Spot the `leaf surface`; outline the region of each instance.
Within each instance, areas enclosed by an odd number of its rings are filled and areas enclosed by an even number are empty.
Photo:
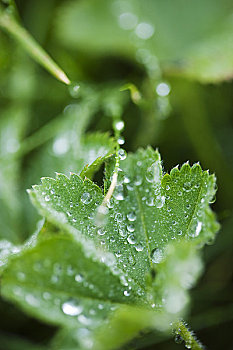
[[[169,241],[184,238],[194,240],[199,244],[203,244],[211,240],[218,229],[218,225],[208,205],[215,193],[215,177],[207,172],[203,172],[197,163],[192,167],[185,163],[180,169],[174,168],[170,173],[163,176],[160,156],[158,152],[149,148],[145,150],[139,150],[136,154],[122,157],[120,165],[122,171],[119,172],[118,182],[109,205],[106,225],[98,227],[95,220],[97,209],[103,201],[104,196],[100,188],[88,179],[83,179],[73,173],[68,179],[65,175],[58,174],[56,179],[46,178],[42,179],[42,185],[36,186],[30,192],[31,198],[41,213],[57,226],[72,233],[81,232],[83,236],[91,238],[97,246],[101,246],[105,250],[115,254],[119,268],[126,272],[144,288],[147,274],[153,265],[161,261],[163,256],[163,250]],[[106,191],[110,181],[115,159],[111,159],[106,171]]]
[[[33,248],[26,251],[22,255],[12,260],[8,265],[3,275],[2,282],[2,295],[21,305],[26,311],[44,321],[68,327],[82,327],[87,326],[94,329],[99,323],[99,321],[103,322],[106,316],[122,304],[143,303],[143,297],[137,294],[137,289],[132,281],[131,283],[132,291],[131,295],[125,295],[125,290],[124,281],[126,276],[116,269],[114,255],[98,252],[90,242],[78,242],[69,236],[59,235],[42,241]]]
[[[74,329],[71,337],[76,336],[79,341],[86,338],[81,334],[76,334],[76,328],[88,328],[88,339],[92,339],[91,344],[80,343],[81,348],[114,349],[116,344],[121,345],[136,335],[140,329],[153,328],[165,331],[177,315],[183,315],[188,299],[187,290],[193,285],[201,270],[200,260],[195,253],[197,248],[212,240],[219,227],[209,206],[215,193],[215,177],[203,171],[198,163],[193,166],[185,163],[179,170],[177,166],[168,174],[163,174],[159,152],[149,148],[128,155],[120,149],[120,169],[118,175],[118,182],[108,206],[108,212],[100,224],[97,220],[96,214],[110,185],[115,165],[115,157],[108,158],[105,173],[104,192],[88,178],[73,173],[68,177],[58,173],[56,179],[42,178],[41,185],[36,185],[29,191],[32,201],[47,221],[60,230],[48,232],[42,230],[37,244],[10,261],[3,274],[2,283],[2,293],[4,297],[17,303],[26,311],[42,320]],[[109,334],[120,340],[110,346],[102,325],[109,327]],[[125,321],[128,325],[127,332],[121,331]],[[53,226],[47,225],[47,230]]]

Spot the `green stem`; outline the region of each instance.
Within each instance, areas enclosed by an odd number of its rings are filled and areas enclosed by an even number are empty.
[[[180,343],[184,341],[185,343],[186,348],[193,350],[203,350],[204,348],[202,344],[197,340],[193,332],[187,328],[187,327],[184,322],[180,321],[177,321],[172,324],[173,329],[175,334],[175,340]]]
[[[9,14],[0,8],[0,27],[9,33],[14,39],[18,41],[21,45],[28,53],[32,58],[40,64],[59,80],[68,85],[72,82],[70,80],[64,72],[35,40],[26,29],[21,26],[12,15]]]

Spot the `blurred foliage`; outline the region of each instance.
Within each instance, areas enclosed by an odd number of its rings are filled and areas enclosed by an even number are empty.
[[[231,349],[233,320],[232,303],[232,226],[233,188],[232,184],[233,168],[232,154],[233,142],[233,86],[232,82],[233,70],[233,5],[231,0],[184,1],[140,0],[49,0],[17,0],[16,4],[23,24],[36,39],[73,80],[80,82],[80,93],[77,99],[73,99],[66,86],[57,81],[31,59],[15,41],[4,32],[0,31],[0,229],[0,237],[17,244],[21,243],[35,230],[38,217],[30,203],[26,191],[32,184],[39,183],[40,177],[51,175],[56,171],[68,172],[78,170],[84,163],[72,169],[77,152],[82,153],[87,135],[79,145],[76,136],[85,132],[97,134],[111,132],[112,118],[123,117],[126,126],[123,133],[126,151],[133,151],[142,146],[151,145],[160,149],[167,170],[188,160],[192,163],[200,160],[202,167],[216,173],[218,184],[217,200],[214,206],[222,226],[214,246],[205,247],[206,271],[198,285],[192,292],[192,309],[188,320],[202,341],[210,349]],[[0,306],[2,316],[0,339],[0,349],[19,349],[18,338],[23,349],[30,348],[31,343],[41,342],[42,349],[55,330],[28,318],[15,308],[1,301]],[[141,349],[182,349],[182,346],[161,338],[161,342],[150,347],[149,339],[153,345],[153,335],[141,340]],[[128,90],[120,92],[120,88],[127,83],[134,84],[140,96],[135,100]],[[158,89],[163,81],[171,92]],[[38,328],[43,336],[38,337]],[[95,180],[100,182],[98,175]]]

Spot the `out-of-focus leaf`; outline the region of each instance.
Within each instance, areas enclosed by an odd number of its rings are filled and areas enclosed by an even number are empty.
[[[172,74],[176,73],[204,82],[216,82],[232,78],[233,46],[231,38],[233,27],[232,15],[233,7],[231,2],[226,0],[220,3],[218,0],[190,1],[187,7],[182,0],[174,2],[165,2],[161,0],[133,1],[115,1],[101,0],[97,2],[93,0],[87,1],[75,1],[69,2],[61,7],[56,24],[56,36],[67,46],[97,53],[103,55],[107,52],[113,54],[117,53],[122,56],[136,57],[150,69],[157,69],[157,57],[165,71]]]
[[[58,235],[46,240],[41,241],[36,247],[28,250],[10,262],[4,272],[2,278],[2,286],[1,291],[3,296],[17,303],[29,313],[47,322],[68,327],[83,327],[87,326],[92,329],[97,327],[110,313],[122,304],[133,304],[137,303],[141,304],[145,303],[145,299],[137,293],[138,287],[135,282],[131,282],[132,292],[130,296],[125,296],[125,288],[124,281],[127,277],[116,267],[114,256],[110,253],[98,252],[90,242],[86,241],[79,242],[68,236]]]

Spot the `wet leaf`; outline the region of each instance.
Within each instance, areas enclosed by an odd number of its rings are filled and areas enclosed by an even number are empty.
[[[3,274],[2,285],[2,293],[4,297],[17,303],[29,313],[47,322],[73,328],[72,337],[76,334],[77,341],[88,339],[87,343],[80,343],[81,348],[106,349],[114,349],[116,344],[121,345],[135,336],[139,330],[150,327],[165,331],[169,328],[169,324],[184,313],[188,300],[187,290],[194,284],[201,271],[201,262],[196,252],[197,248],[213,239],[219,227],[209,205],[215,193],[215,177],[203,171],[199,165],[184,164],[181,169],[175,168],[168,174],[163,174],[159,152],[147,147],[127,156],[123,150],[119,151],[120,165],[118,176],[118,183],[100,221],[99,211],[103,206],[104,192],[89,179],[72,173],[69,178],[59,173],[55,179],[42,177],[42,183],[29,191],[32,201],[46,220],[59,229],[57,232],[47,234],[41,232],[40,239],[34,248],[29,248],[9,263]],[[107,160],[104,191],[106,193],[110,185],[115,164],[115,156]],[[108,327],[113,336],[120,341],[110,345],[107,341],[103,325]],[[128,324],[127,332],[119,338],[123,325]],[[89,328],[85,337],[79,327]]]
[[[58,173],[56,180],[49,178],[42,178],[42,185],[36,186],[30,192],[33,202],[42,214],[55,225],[74,234],[80,231],[84,236],[92,239],[96,245],[115,254],[119,267],[138,280],[144,287],[147,273],[153,265],[161,261],[163,256],[163,250],[169,241],[184,238],[194,240],[199,244],[203,244],[211,240],[218,229],[214,216],[208,205],[215,193],[215,180],[214,176],[202,171],[200,166],[196,163],[192,168],[187,164],[183,165],[181,169],[175,168],[170,173],[163,176],[161,162],[159,153],[149,148],[145,150],[139,150],[135,155],[130,155],[120,162],[121,171],[118,176],[118,182],[109,205],[106,221],[96,225],[96,212],[103,200],[104,196],[100,188],[88,179],[83,179],[73,173],[69,178]],[[115,162],[112,158],[106,171],[106,191]]]

